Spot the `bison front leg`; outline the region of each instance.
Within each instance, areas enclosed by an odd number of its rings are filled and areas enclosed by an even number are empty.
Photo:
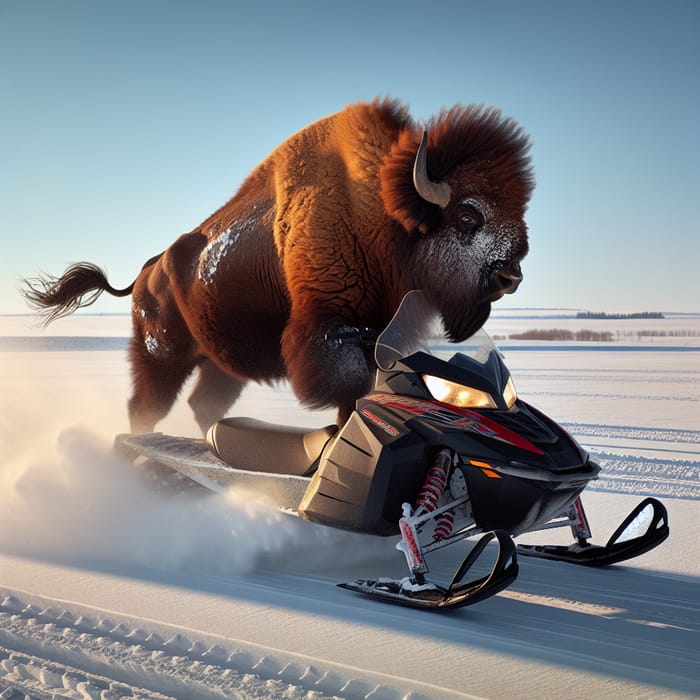
[[[374,366],[370,349],[356,343],[342,342],[331,337],[352,329],[341,320],[322,323],[289,323],[282,337],[282,352],[289,380],[296,395],[303,405],[316,409],[334,407],[338,409],[338,425],[344,424],[354,409],[356,401],[372,389]]]

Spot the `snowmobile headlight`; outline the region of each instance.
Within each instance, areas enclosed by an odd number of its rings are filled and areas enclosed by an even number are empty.
[[[455,406],[466,408],[497,408],[497,405],[492,396],[486,392],[464,385],[453,382],[436,376],[424,374],[422,377],[425,384],[434,399]]]
[[[505,388],[503,392],[503,398],[508,409],[510,409],[513,405],[517,399],[517,394],[514,383],[511,376],[509,377]]]

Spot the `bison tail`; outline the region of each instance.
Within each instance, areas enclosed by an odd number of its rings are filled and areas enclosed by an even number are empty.
[[[135,283],[124,289],[115,289],[109,284],[105,272],[94,264],[83,262],[70,266],[60,278],[49,275],[25,280],[21,292],[30,306],[44,317],[44,326],[53,321],[69,315],[78,309],[91,306],[104,291],[114,296],[121,297],[131,295]]]

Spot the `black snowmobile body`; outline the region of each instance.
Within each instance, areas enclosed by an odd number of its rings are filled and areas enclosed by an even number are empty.
[[[459,456],[451,480],[463,482],[469,495],[476,524],[483,531],[502,529],[513,536],[529,530],[570,506],[590,480],[595,479],[600,469],[562,427],[519,399],[510,409],[464,409],[437,402],[429,396],[420,397],[420,373],[436,371],[432,357],[417,352],[390,372],[379,370],[376,391],[359,401],[354,413],[339,432],[332,426],[313,431],[286,429],[245,418],[227,418],[213,425],[207,437],[211,450],[225,462],[255,471],[267,471],[276,464],[282,473],[313,477],[298,511],[301,518],[339,528],[385,536],[398,535],[403,503],[413,503],[422,486],[434,451],[446,447]],[[469,373],[456,367],[451,373],[451,381],[466,380]]]
[[[119,436],[121,447],[164,463],[211,487],[239,484],[265,489],[272,483],[283,491],[278,504],[304,519],[328,526],[381,536],[402,536],[397,546],[405,555],[411,575],[401,580],[356,581],[342,586],[386,600],[416,607],[446,607],[470,604],[498,592],[513,581],[518,571],[516,548],[511,537],[535,530],[570,526],[575,542],[570,546],[518,546],[518,553],[594,566],[615,563],[653,548],[669,535],[665,508],[656,499],[646,499],[632,512],[605,546],[594,546],[579,495],[601,469],[563,428],[532,406],[518,398],[503,357],[483,329],[456,348],[443,340],[441,321],[420,291],[407,294],[390,325],[376,339],[375,358],[378,368],[374,391],[357,402],[354,412],[339,431],[334,425],[316,430],[283,427],[247,418],[225,418],[209,428],[206,443],[163,436]],[[447,589],[428,581],[425,556],[432,551],[467,540],[475,535],[482,537],[468,552]],[[493,542],[498,552],[485,576],[465,583],[466,575]],[[339,342],[365,342],[366,331],[330,339]]]

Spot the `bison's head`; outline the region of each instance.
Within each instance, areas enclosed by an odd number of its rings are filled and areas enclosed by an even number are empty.
[[[405,130],[382,168],[382,194],[387,211],[408,231],[412,277],[411,284],[422,287],[440,310],[448,333],[453,340],[463,340],[488,319],[492,302],[516,290],[522,279],[520,264],[528,249],[527,230],[523,217],[534,184],[528,156],[529,143],[526,136],[512,120],[504,118],[499,111],[470,106],[453,108],[428,124],[427,131]]]

